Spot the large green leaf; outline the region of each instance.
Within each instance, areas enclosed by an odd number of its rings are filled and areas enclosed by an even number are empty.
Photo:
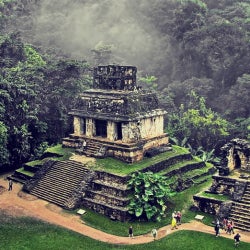
[[[137,207],[135,211],[135,213],[136,217],[140,217],[141,216],[143,212],[143,208],[141,207]]]

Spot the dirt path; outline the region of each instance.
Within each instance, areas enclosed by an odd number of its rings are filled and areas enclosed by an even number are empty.
[[[53,224],[58,225],[94,239],[105,242],[115,244],[136,244],[147,243],[153,241],[153,237],[149,234],[137,236],[132,239],[108,234],[90,227],[84,224],[78,215],[74,215],[64,212],[63,209],[46,201],[39,199],[34,196],[25,193],[21,191],[22,185],[14,182],[12,191],[7,191],[8,183],[4,176],[0,176],[0,209],[13,216],[27,216],[34,217]],[[192,222],[180,225],[178,230],[193,230],[207,233],[214,234],[213,227],[209,227],[198,221],[192,221]],[[158,239],[164,237],[176,230],[171,230],[170,225],[158,229]],[[239,231],[241,235],[241,240],[250,243],[250,232]],[[221,236],[232,239],[234,237],[223,232]]]

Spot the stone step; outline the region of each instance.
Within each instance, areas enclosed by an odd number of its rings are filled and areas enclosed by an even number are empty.
[[[128,190],[128,189],[127,185],[122,184],[118,183],[114,183],[113,181],[113,183],[104,181],[102,180],[94,180],[93,183],[100,184],[107,187],[111,187],[116,189],[123,190],[123,191]]]
[[[249,214],[249,210],[245,208],[232,208],[231,211],[231,213],[235,213],[235,214],[239,213],[240,214],[244,214],[248,215]]]
[[[42,199],[55,204],[60,206],[64,206],[64,205],[67,200],[68,199],[62,199],[49,196],[41,196],[40,194],[36,195],[35,194],[33,195],[37,196]]]
[[[49,192],[46,192],[46,190],[39,189],[32,191],[31,195],[36,195],[40,197],[52,197],[56,200],[63,200],[68,199],[68,198],[71,193],[72,192],[65,193],[58,195],[57,194],[59,193],[54,190],[50,190]]]
[[[55,170],[59,170],[63,169],[65,171],[80,171],[78,170],[84,171],[88,171],[87,168],[79,165],[78,166],[70,165],[69,164],[65,165],[60,163],[61,164],[56,165],[52,170],[54,169]]]
[[[70,180],[74,182],[75,181],[79,181],[83,178],[82,177],[78,172],[77,176],[75,173],[64,173],[64,174],[56,172],[49,172],[45,175],[47,176],[44,176],[43,180],[50,179],[53,184],[53,180],[54,182],[61,181],[59,182],[63,181],[67,181]],[[84,174],[85,176],[85,173]]]
[[[65,197],[65,198],[69,196],[72,192],[73,191],[68,190],[63,192],[63,193],[59,191],[63,191],[62,190],[54,189],[55,188],[50,189],[46,189],[46,187],[42,188],[34,188],[31,193],[32,194],[36,194],[34,193],[39,194],[37,193],[44,195],[53,196],[51,195],[56,195],[58,197],[63,197],[61,198]]]
[[[249,204],[250,206],[250,200],[248,199],[243,198],[242,197],[241,202],[245,204]]]
[[[102,205],[102,206],[117,210],[124,211],[122,212],[127,212],[128,210],[128,208],[120,206],[114,206],[103,202],[98,200],[92,199],[85,197],[83,198],[83,202],[85,205],[87,200],[88,202],[93,204],[94,205]]]
[[[67,188],[71,188],[76,186],[81,182],[72,182],[64,183],[56,182],[52,182],[48,180],[44,180],[43,182],[39,182],[36,186],[37,188],[44,187],[49,188],[49,189],[53,187],[54,188],[62,189],[62,190]]]
[[[230,216],[235,218],[239,218],[243,220],[244,221],[250,221],[250,217],[249,213],[240,213],[242,212],[237,213],[237,211],[235,212],[230,213]]]
[[[65,204],[65,203],[70,197],[70,195],[66,196],[59,196],[61,197],[54,195],[56,194],[50,193],[52,194],[46,194],[42,192],[35,192],[31,194],[34,195],[42,199],[50,201],[59,205],[64,204]]]
[[[235,202],[234,201],[233,206],[240,207],[245,207],[249,209],[250,211],[250,205],[248,204],[246,204],[241,201],[237,202]]]
[[[78,188],[81,181],[86,180],[88,174],[88,170],[83,164],[72,161],[63,161],[59,162],[56,162],[51,166],[47,172],[37,183],[30,192],[30,193],[43,199],[61,206],[67,207],[65,204],[69,201],[74,191]],[[77,199],[73,199],[73,203],[77,202]]]
[[[240,229],[241,230],[250,231],[250,227],[249,223],[247,223],[240,221],[235,221],[235,218],[234,221],[234,228]]]
[[[116,196],[110,195],[109,194],[98,191],[89,191],[87,192],[85,197],[93,200],[97,200],[101,202],[101,201],[106,204],[109,204],[113,206],[120,206],[124,207],[128,205],[130,200],[129,198],[120,197]]]

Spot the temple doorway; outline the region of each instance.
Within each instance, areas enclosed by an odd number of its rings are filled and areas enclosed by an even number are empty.
[[[120,122],[118,123],[117,124],[117,140],[122,140],[122,123]]]
[[[107,121],[103,120],[97,120],[95,121],[96,131],[96,136],[105,137],[106,139],[107,135]]]
[[[235,165],[235,169],[240,169],[241,167],[241,161],[239,155],[236,153],[234,153],[234,159]]]
[[[86,134],[86,120],[84,119],[82,119],[81,126],[81,130],[82,134]]]

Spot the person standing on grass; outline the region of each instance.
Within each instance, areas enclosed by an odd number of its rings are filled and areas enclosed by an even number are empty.
[[[9,182],[9,186],[8,191],[11,191],[12,190],[13,182],[10,178]]]
[[[239,246],[240,238],[241,237],[239,233],[237,233],[234,237],[235,247],[238,247]]]
[[[133,233],[133,229],[131,225],[129,228],[129,238],[134,238]]]

